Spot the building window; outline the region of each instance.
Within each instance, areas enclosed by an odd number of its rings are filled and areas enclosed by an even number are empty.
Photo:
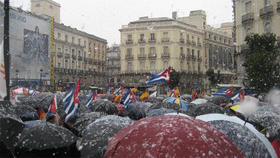
[[[217,39],[217,37],[215,35],[214,38],[215,42]]]
[[[197,51],[197,56],[200,57],[200,50]]]
[[[187,55],[190,55],[190,50],[191,49],[187,48]]]
[[[252,4],[251,1],[249,1],[245,3],[245,13],[250,13],[251,11]]]
[[[169,64],[168,60],[164,60],[163,62],[163,66],[166,68],[170,67],[169,66]]]
[[[192,57],[194,57],[195,51],[196,50],[192,49]]]
[[[163,49],[163,53],[165,54],[169,53],[169,47],[168,46],[164,46]]]
[[[150,35],[150,40],[155,40],[155,35],[156,34],[152,33]]]
[[[128,56],[132,55],[132,48],[127,48],[127,55],[130,55]]]
[[[168,32],[163,32],[163,38],[166,38],[164,39],[168,38]]]
[[[151,61],[150,64],[150,70],[153,72],[155,72],[155,64],[156,66],[155,61]]]
[[[81,39],[78,39],[78,44],[81,45]]]
[[[180,47],[180,54],[183,54],[183,47]]]
[[[40,3],[38,3],[37,2],[36,7],[40,7]]]
[[[141,48],[140,49],[140,54],[144,56],[145,54],[145,48],[143,47]]]
[[[133,67],[132,62],[128,62],[127,67],[128,72],[131,73],[133,69]]]
[[[53,6],[51,5],[48,7],[51,9],[53,9]]]
[[[150,53],[151,55],[155,55],[156,54],[156,50],[155,47],[150,47]]]
[[[270,6],[271,4],[271,0],[264,0],[264,6]]]
[[[61,33],[58,33],[58,39],[61,39]]]
[[[75,37],[72,37],[72,43],[75,43]]]
[[[187,36],[187,40],[189,40],[189,34],[187,34],[186,38]]]
[[[140,41],[144,41],[144,34],[140,34]]]
[[[246,29],[246,35],[249,35],[251,33],[251,29],[252,28],[248,27]]]
[[[180,32],[180,39],[184,39],[183,38],[184,33],[182,32]]]
[[[69,36],[65,35],[65,41],[68,42],[68,37]]]
[[[146,61],[143,60],[139,61],[140,67],[141,72],[142,71],[145,70],[145,62]]]
[[[271,22],[266,22],[264,26],[264,32],[267,33],[271,33],[272,31],[272,27]]]
[[[127,39],[129,40],[127,41],[132,41],[132,34],[128,34]]]
[[[86,44],[88,42],[84,41],[84,46],[87,47]]]

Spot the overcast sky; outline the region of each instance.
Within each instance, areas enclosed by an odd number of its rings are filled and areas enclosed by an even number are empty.
[[[177,11],[179,17],[184,16],[188,16],[190,11],[201,9],[206,11],[208,24],[217,27],[224,22],[231,22],[233,18],[232,11],[232,0],[53,0],[61,4],[61,22],[65,24],[98,36],[107,40],[110,45],[114,43],[118,44],[120,40],[120,32],[118,31],[121,27],[121,25],[125,25],[132,21],[137,20],[140,16],[159,17],[171,17],[173,11]],[[30,0],[10,0],[11,6],[21,7],[25,10],[30,10]]]

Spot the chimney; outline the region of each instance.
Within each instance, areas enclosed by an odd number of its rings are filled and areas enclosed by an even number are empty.
[[[173,12],[172,13],[172,17],[173,19],[177,19],[177,12],[175,11]]]

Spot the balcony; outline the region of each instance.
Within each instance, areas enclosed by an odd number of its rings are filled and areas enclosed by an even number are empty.
[[[192,45],[195,46],[196,46],[196,42],[194,41],[192,41]]]
[[[277,2],[277,12],[280,12],[280,2]]]
[[[138,42],[140,44],[145,44],[146,43],[145,39],[139,39]]]
[[[133,40],[127,40],[126,43],[128,45],[133,44]]]
[[[76,55],[72,54],[72,57],[75,61],[76,59]]]
[[[156,39],[149,39],[149,43],[156,43]]]
[[[125,59],[128,60],[133,60],[134,58],[135,57],[131,54],[126,54]]]
[[[138,53],[138,59],[141,60],[145,60],[146,59],[146,55],[144,53],[140,53],[139,55]]]
[[[78,56],[78,60],[81,61],[83,60],[83,57],[82,56]]]
[[[70,58],[70,54],[66,53],[65,55],[65,59],[69,59]]]
[[[161,56],[161,58],[166,59],[170,58],[170,53],[168,52],[164,52]]]
[[[151,59],[156,59],[157,58],[157,54],[155,53],[149,53],[148,58]]]
[[[180,53],[180,59],[184,60],[185,58],[185,54],[184,53]]]
[[[169,42],[169,38],[162,38],[161,42],[162,40],[162,43],[168,43]]]
[[[198,57],[197,60],[198,62],[202,62],[202,58],[200,57]]]
[[[180,43],[184,44],[185,42],[186,41],[182,38],[179,39]]]
[[[260,17],[263,18],[269,17],[273,15],[273,6],[271,5],[269,6],[267,6],[261,9],[260,10]]]
[[[254,13],[248,13],[242,16],[242,24],[246,24],[251,23],[254,21]]]
[[[192,56],[191,55],[187,55],[187,59],[189,62],[192,58]]]
[[[196,57],[194,56],[192,56],[192,60],[195,61],[196,61]]]
[[[186,40],[186,44],[189,45],[191,45],[191,41],[190,40]]]
[[[202,47],[202,43],[200,42],[198,42],[197,45],[198,47]]]
[[[93,63],[93,59],[89,58],[88,59],[88,63],[91,64]]]
[[[57,55],[57,57],[62,58],[60,57],[64,57],[63,56],[62,52],[58,52]]]
[[[88,58],[84,57],[84,62],[88,62]]]

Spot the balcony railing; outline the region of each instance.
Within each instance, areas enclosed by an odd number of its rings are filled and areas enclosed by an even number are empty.
[[[277,12],[280,12],[280,2],[277,2]]]
[[[145,60],[146,59],[146,55],[144,53],[140,53],[139,55],[138,53],[138,59]]]
[[[145,39],[139,39],[138,42],[139,44],[143,44],[146,43]]]
[[[185,43],[185,40],[182,38],[179,39],[180,43]]]
[[[197,60],[198,62],[202,62],[202,58],[200,57],[198,57]]]
[[[183,61],[185,58],[185,54],[184,53],[180,53],[180,57]]]
[[[169,52],[165,52],[160,56],[165,59],[167,58],[170,58],[170,53]]]
[[[78,60],[81,61],[83,60],[83,57],[82,56],[78,56]]]
[[[149,39],[149,43],[156,43],[156,39]]]
[[[126,43],[128,45],[133,44],[133,40],[127,40]]]
[[[198,42],[197,45],[198,47],[202,47],[202,43],[200,42]]]
[[[246,24],[251,23],[254,21],[254,13],[248,13],[242,16],[242,24]]]
[[[269,6],[267,6],[261,9],[260,10],[260,17],[263,18],[268,17],[273,15],[273,6],[271,5]]]
[[[190,40],[186,40],[186,44],[189,45],[191,45],[191,41]]]
[[[166,43],[169,42],[169,38],[162,38],[162,43]]]
[[[194,41],[192,41],[192,45],[195,46],[196,46],[196,42]]]
[[[192,56],[192,60],[195,61],[196,61],[196,57],[194,56]]]
[[[76,59],[76,55],[72,54],[72,57],[75,61]]]
[[[70,54],[66,53],[65,55],[65,59],[69,59],[70,58]]]
[[[157,54],[155,53],[149,53],[148,58],[151,59],[156,59],[157,58]]]
[[[134,58],[135,57],[131,54],[126,54],[125,59],[128,60],[133,60]]]

